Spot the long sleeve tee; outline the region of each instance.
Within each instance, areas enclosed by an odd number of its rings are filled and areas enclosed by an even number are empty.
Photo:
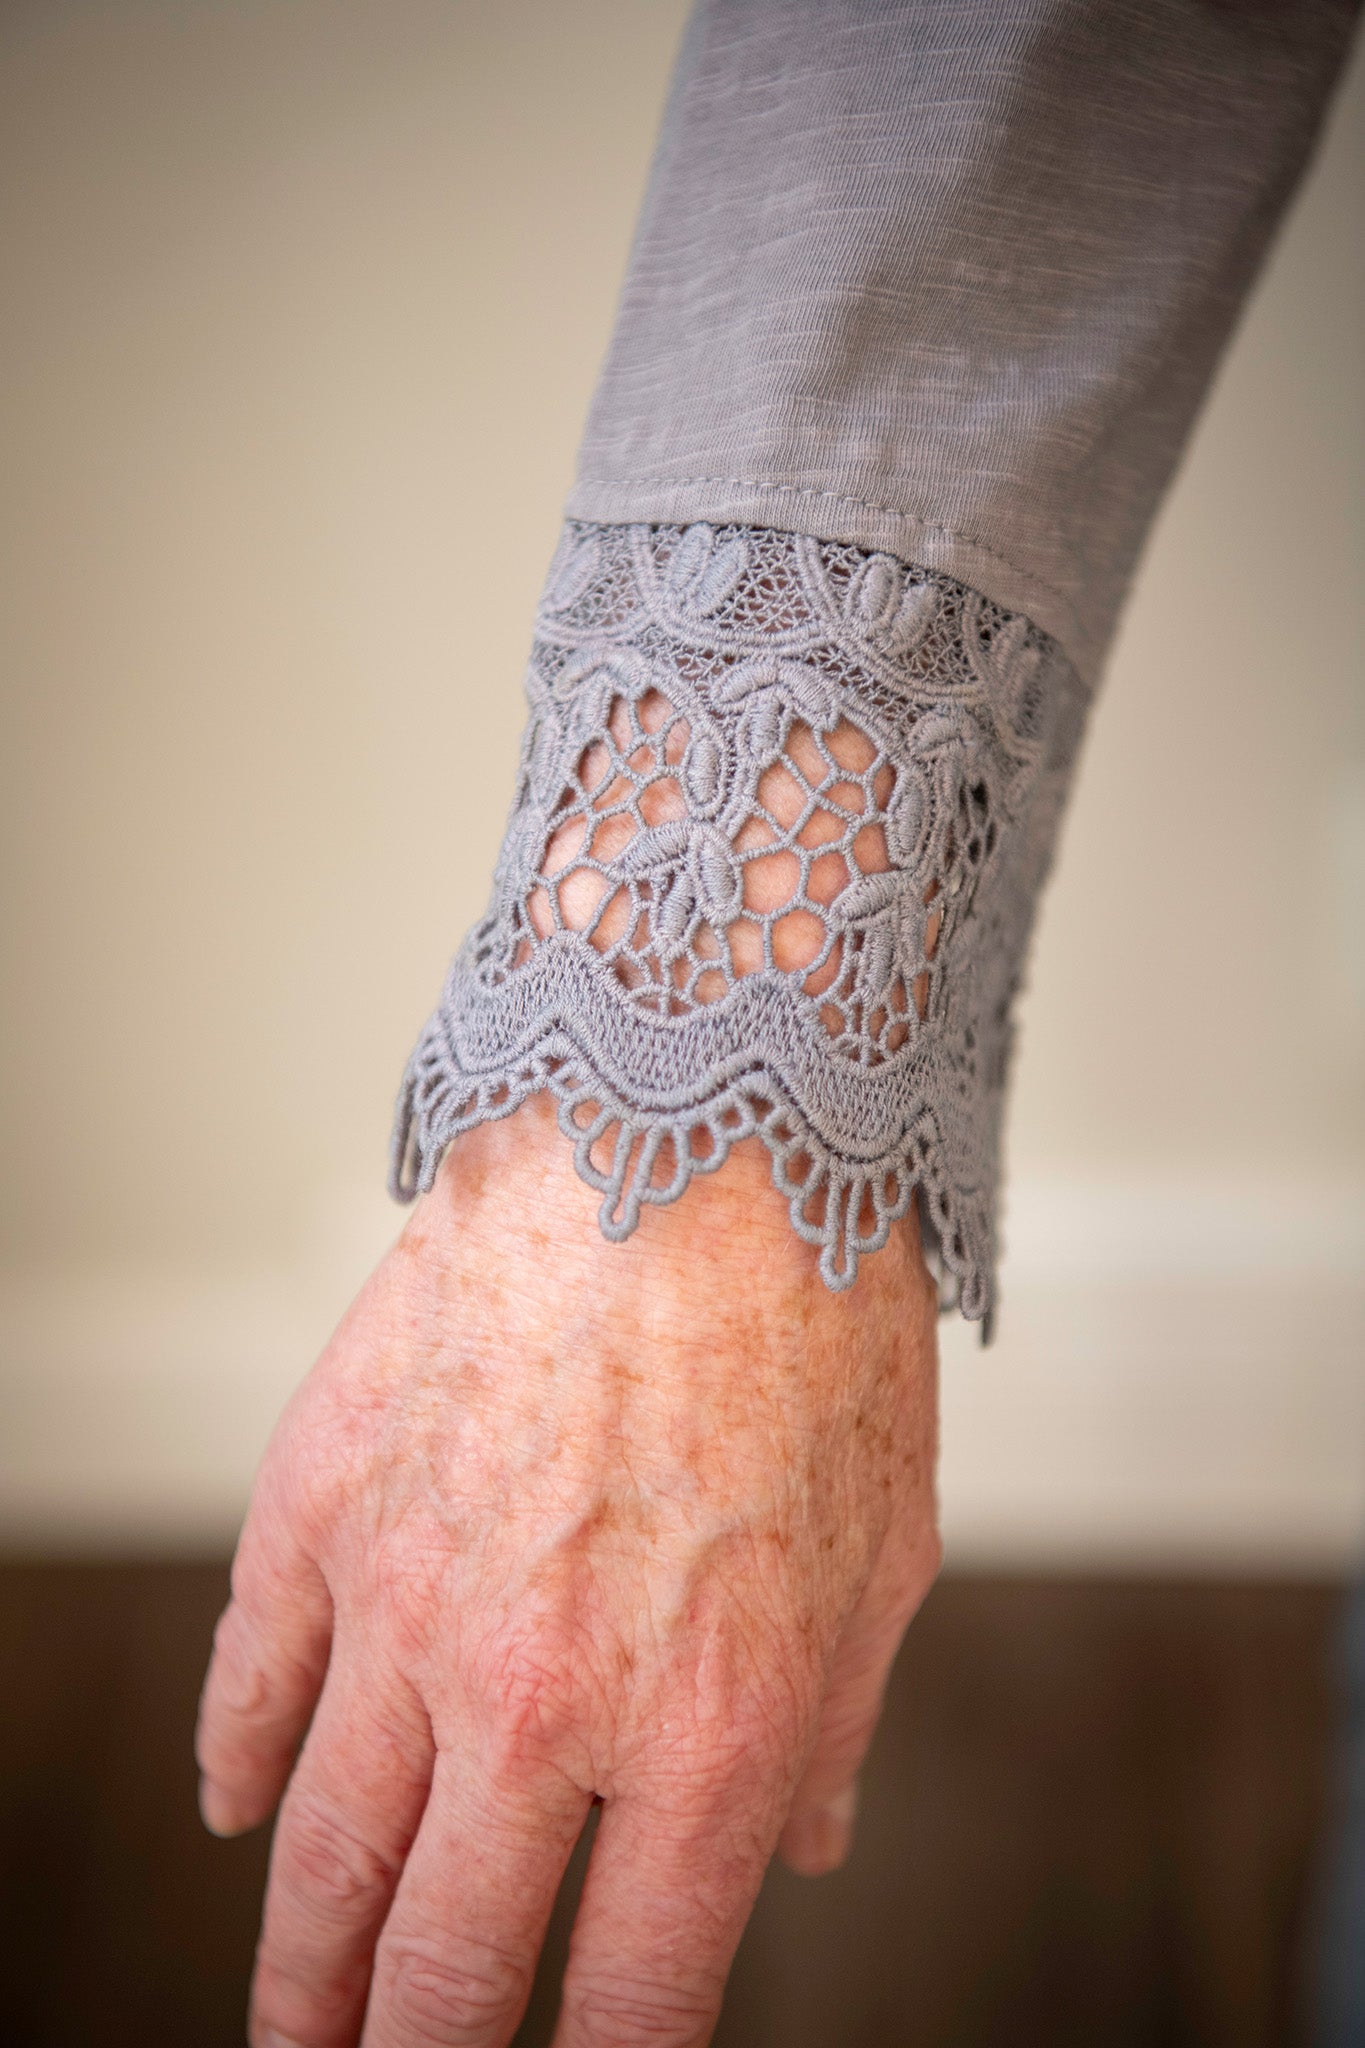
[[[1230,330],[1308,155],[1351,31],[1345,0],[700,0],[683,43],[616,321],[536,624],[522,761],[488,912],[465,940],[405,1076],[393,1151],[396,1192],[427,1186],[451,1137],[547,1088],[612,1237],[755,1135],[829,1285],[843,1287],[913,1202],[946,1302],[988,1320],[994,1295],[998,1150],[1014,996],[1088,706],[1140,548]]]

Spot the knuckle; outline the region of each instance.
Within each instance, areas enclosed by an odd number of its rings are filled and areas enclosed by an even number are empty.
[[[260,1717],[268,1706],[268,1684],[263,1662],[253,1634],[240,1608],[234,1603],[221,1616],[214,1633],[212,1672],[212,1692],[215,1706],[237,1719],[249,1721]]]
[[[399,1651],[414,1664],[429,1655],[439,1629],[442,1612],[442,1594],[437,1571],[422,1555],[410,1558],[390,1553],[377,1563],[378,1588],[385,1623]]]
[[[321,1660],[331,1627],[331,1600],[311,1553],[296,1550],[286,1559],[258,1535],[251,1542],[244,1534],[233,1565],[230,1602],[219,1622],[219,1630],[230,1645],[240,1644],[250,1660],[259,1661],[268,1647],[271,1661],[291,1673],[311,1668]]]
[[[289,1413],[268,1450],[257,1477],[248,1519],[233,1567],[233,1588],[242,1598],[272,1600],[282,1591],[283,1567],[301,1543],[311,1552],[345,1511],[354,1497],[355,1455],[345,1429],[330,1406],[313,1406],[305,1417]],[[351,1432],[359,1426],[351,1419]]]
[[[748,1737],[737,1729],[724,1737],[711,1736],[673,1754],[669,1761],[672,1802],[681,1820],[708,1827],[738,1803],[748,1805],[752,1789],[774,1776],[778,1753],[765,1727],[756,1739]]]
[[[202,1696],[196,1731],[196,1753],[201,1769],[218,1778],[278,1767],[292,1756],[295,1732],[292,1708],[296,1699],[315,1690],[317,1679],[308,1661],[275,1642],[265,1643],[249,1619],[235,1603],[227,1609],[216,1627],[213,1652]]]
[[[566,1635],[541,1627],[507,1636],[489,1644],[479,1663],[478,1677],[483,1695],[491,1706],[507,1743],[514,1752],[553,1750],[581,1725],[585,1675],[583,1654]]]
[[[460,2048],[486,2039],[491,2026],[520,2009],[529,1989],[530,1975],[526,1961],[487,1944],[465,1944],[453,1951],[425,1937],[397,1934],[384,1941],[376,1958],[375,1990],[396,2039],[406,2044],[440,2044],[440,2048]]]
[[[195,1752],[200,1770],[220,1782],[230,1782],[287,1761],[289,1749],[282,1739],[272,1739],[268,1713],[265,1676],[257,1666],[234,1653],[216,1654],[204,1691],[195,1733]]]
[[[277,1877],[288,1890],[305,1895],[317,1912],[346,1917],[368,1907],[395,1884],[398,1872],[396,1863],[375,1844],[361,1837],[324,1803],[310,1797],[293,1800],[277,1848]]]
[[[233,1605],[244,1615],[263,1616],[275,1610],[286,1593],[288,1575],[285,1561],[293,1552],[293,1530],[289,1483],[269,1453],[257,1478],[250,1507],[232,1562],[230,1580]]]
[[[603,1974],[580,1980],[565,1989],[565,2014],[575,2037],[591,2043],[596,2048],[693,2048],[706,2038],[719,2010],[719,1996],[696,1987],[651,1984]]]
[[[351,1985],[336,1986],[304,1977],[296,1959],[286,1963],[262,1951],[258,1957],[251,1998],[251,2041],[275,2042],[282,2038],[297,2048],[337,2048],[337,2044],[354,2038],[354,1999]]]
[[[725,1691],[719,1700],[691,1701],[667,1738],[655,1730],[648,1731],[637,1760],[656,1781],[667,1782],[671,1806],[682,1821],[711,1826],[718,1816],[749,1805],[756,1791],[785,1779],[805,1747],[820,1704],[813,1688],[795,1681],[787,1683],[774,1671],[761,1686],[752,1683]]]
[[[803,1745],[816,1702],[810,1676],[785,1673],[776,1661],[760,1683],[752,1683],[728,1703],[723,1727],[709,1726],[699,1740],[698,1758],[717,1775],[748,1777],[782,1768]]]

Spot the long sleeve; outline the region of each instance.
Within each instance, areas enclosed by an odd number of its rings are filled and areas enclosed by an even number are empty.
[[[1054,0],[702,0],[689,30],[532,652],[523,759],[488,913],[467,937],[406,1074],[395,1136],[395,1191],[427,1186],[451,1136],[548,1088],[612,1237],[755,1135],[830,1286],[845,1286],[913,1200],[947,1300],[988,1318],[994,1291],[996,1158],[1014,993],[1091,691],[1137,554],[1219,352],[1309,148],[1346,43],[1352,9],[1320,0],[1084,5]]]
[[[1345,49],[1354,8],[1327,0],[703,0],[683,47],[608,358],[591,413],[568,513],[587,520],[735,520],[813,533],[938,568],[1032,618],[1092,681],[1153,511],[1281,210],[1301,171]]]

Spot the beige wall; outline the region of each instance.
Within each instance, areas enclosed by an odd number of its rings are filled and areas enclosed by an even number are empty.
[[[269,1408],[390,1222],[376,1194],[397,1073],[460,930],[481,907],[511,779],[528,623],[619,278],[682,7],[674,0],[49,0],[0,12],[0,229],[4,762],[3,1384],[14,1513],[74,1490],[95,1526],[104,1495],[167,1499],[166,1527],[231,1510]],[[1203,1304],[1141,1338],[1209,1362],[1203,1328],[1245,1330],[1221,1362],[1228,1389],[1319,1370],[1318,1448],[1365,1421],[1352,1407],[1365,1153],[1365,719],[1358,674],[1362,636],[1365,71],[1358,62],[1321,158],[1258,294],[1150,551],[1094,728],[1037,952],[1014,1106],[1016,1322],[993,1358],[1056,1359],[1063,1324],[1077,1373],[1098,1370],[1119,1296],[1101,1296],[1079,1351],[1072,1306],[1106,1259],[1143,1301],[1194,1266]],[[52,1437],[102,1405],[125,1419],[127,1484],[119,1494],[104,1422],[74,1464]],[[1355,1463],[1338,1473],[1337,1550],[1365,1491]],[[1281,1275],[1272,1313],[1237,1280],[1246,1265]],[[1156,1391],[1143,1411],[1163,1441],[1183,1426]],[[970,1460],[985,1423],[963,1418],[948,1454]],[[1305,1297],[1330,1303],[1320,1328],[1298,1314]],[[1000,1497],[986,1464],[961,1484]]]

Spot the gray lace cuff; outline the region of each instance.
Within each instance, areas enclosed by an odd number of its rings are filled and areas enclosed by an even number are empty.
[[[761,528],[569,524],[550,570],[528,673],[529,716],[513,807],[487,913],[466,938],[406,1071],[394,1133],[392,1187],[402,1200],[429,1186],[451,1137],[549,1088],[583,1179],[600,1192],[603,1233],[624,1239],[646,1205],[677,1200],[694,1174],[717,1170],[738,1138],[761,1137],[799,1236],[821,1248],[820,1270],[831,1288],[845,1288],[919,1190],[920,1226],[945,1299],[973,1319],[990,1313],[998,1139],[1014,990],[1084,710],[1084,691],[1059,647],[1030,623],[947,577],[868,551]]]

